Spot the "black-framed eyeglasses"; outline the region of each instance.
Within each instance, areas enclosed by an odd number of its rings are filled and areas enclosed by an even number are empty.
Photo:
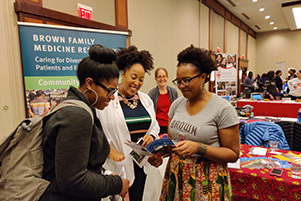
[[[101,83],[97,81],[93,80],[95,84],[96,84],[104,89],[108,92],[107,95],[107,97],[109,97],[113,95],[118,89],[117,88],[113,89],[108,88]]]
[[[178,86],[179,88],[180,84],[181,84],[185,86],[188,86],[189,85],[191,80],[193,80],[193,79],[198,77],[202,75],[203,74],[199,74],[190,78],[185,78],[181,80],[175,79],[172,81],[174,85]]]

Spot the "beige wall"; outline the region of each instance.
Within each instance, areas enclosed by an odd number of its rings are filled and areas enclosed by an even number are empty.
[[[256,46],[257,44],[256,51],[256,73],[261,74],[270,70],[276,70],[276,63],[284,61],[285,65],[286,72],[282,73],[286,75],[283,77],[287,77],[287,72],[288,68],[292,67],[297,70],[301,70],[300,61],[301,34],[301,30],[297,31],[290,31],[277,31],[262,33],[257,33]]]
[[[1,63],[0,72],[0,84],[1,88],[0,97],[0,141],[4,136],[9,134],[12,130],[25,116],[25,109],[24,98],[23,83],[20,54],[17,20],[13,5],[14,0],[7,0],[3,1],[0,1],[0,44],[1,50],[0,59]]]
[[[238,40],[239,28],[228,21],[226,21],[227,31],[227,39],[226,37],[227,43],[227,53],[229,53],[236,54],[238,58],[238,51],[239,45]]]
[[[240,50],[240,55],[237,56],[242,57],[242,55],[244,55],[246,59],[246,52],[247,36],[246,32],[245,32],[242,30],[241,29],[240,36],[241,40],[240,44],[240,48],[241,52]]]
[[[200,46],[202,48],[209,49],[209,15],[209,8],[206,6],[202,4],[200,4],[200,19],[199,24]]]
[[[78,3],[91,7],[92,7],[93,11],[92,16],[92,20],[96,21],[115,26],[115,0],[91,0],[87,1],[81,0],[82,1],[74,0],[44,0],[43,3],[43,7],[47,8],[61,12],[76,16],[78,16],[78,11],[77,9]]]
[[[173,80],[176,76],[177,54],[182,50],[192,44],[199,47],[200,36],[199,31],[200,27],[199,14],[199,2],[195,0],[151,0],[153,1],[145,0],[128,0],[128,11],[129,29],[133,30],[133,35],[131,38],[131,44],[136,46],[140,49],[146,49],[153,55],[155,68],[162,66],[168,70],[169,74],[169,79],[168,84],[172,86],[171,80]],[[146,93],[156,85],[154,78],[154,70],[150,76],[146,74],[146,78],[141,90]]]
[[[213,15],[213,37],[212,46],[212,50],[215,51],[217,50],[217,47],[219,47],[222,54],[224,51],[224,22],[225,22],[224,18],[219,15],[215,13]]]
[[[256,39],[250,36],[248,36],[248,54],[247,59],[249,60],[248,67],[249,71],[252,71],[254,75],[255,78],[255,73],[258,74],[257,72],[256,65]]]

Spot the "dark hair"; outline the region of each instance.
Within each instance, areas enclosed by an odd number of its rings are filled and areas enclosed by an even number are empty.
[[[253,77],[253,73],[254,72],[250,71],[248,72],[248,76],[252,75]]]
[[[267,76],[266,72],[265,74],[264,72],[261,77],[264,78],[268,77]]]
[[[133,65],[138,63],[142,65],[144,69],[147,73],[153,69],[153,58],[151,54],[148,51],[144,50],[138,51],[137,47],[135,46],[131,46],[128,48],[120,48],[120,51],[117,52],[117,57],[116,64],[120,70],[126,71],[127,70]]]
[[[265,79],[269,80],[273,80],[274,78],[274,73],[275,75],[274,71],[268,71],[267,76],[267,78]]]
[[[281,70],[277,70],[276,73],[276,75],[280,75],[278,74],[281,73]]]
[[[31,101],[35,99],[36,98],[36,94],[31,92],[31,94],[30,92],[28,96],[29,100],[30,101]]]
[[[36,97],[39,97],[45,93],[41,90],[38,90],[36,93]]]
[[[194,47],[192,44],[191,46],[183,50],[178,54],[177,58],[178,62],[177,66],[178,68],[181,64],[185,64],[190,63],[194,65],[199,69],[197,70],[201,73],[205,73],[208,76],[211,72],[217,70],[217,66],[215,62],[211,58],[211,56],[208,50],[203,49]],[[209,80],[207,79],[204,81],[206,82]]]
[[[89,55],[91,56],[86,57],[79,63],[77,72],[77,76],[79,80],[80,84],[80,86],[84,84],[87,77],[88,78],[89,77],[97,81],[101,81],[105,79],[108,80],[114,78],[118,78],[119,76],[119,71],[115,63],[114,62],[116,59],[116,53],[111,49],[110,49],[98,44],[93,44],[89,49]]]
[[[292,71],[294,73],[297,71],[293,68],[290,68],[289,71]]]
[[[156,69],[155,73],[155,77],[159,76],[158,75],[159,70],[163,70],[166,74],[167,78],[168,76],[168,70],[167,72],[166,68],[162,67],[160,67]]]

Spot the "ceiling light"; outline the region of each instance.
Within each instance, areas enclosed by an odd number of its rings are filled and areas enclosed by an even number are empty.
[[[277,27],[272,28],[275,29],[277,29]]]
[[[252,2],[257,2],[257,0],[252,0]]]
[[[296,26],[298,29],[301,28],[301,7],[296,7],[292,9],[296,25]]]
[[[274,23],[275,22],[270,22],[270,25],[273,25]]]
[[[260,8],[259,11],[261,11],[261,12],[265,10],[264,8]]]
[[[264,19],[269,19],[271,17],[268,15],[264,17],[266,18]]]

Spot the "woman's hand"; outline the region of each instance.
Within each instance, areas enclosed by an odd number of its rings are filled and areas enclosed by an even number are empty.
[[[122,179],[123,185],[122,190],[119,194],[122,198],[126,198],[124,197],[128,194],[129,184],[129,180],[127,179]]]
[[[109,156],[113,161],[118,162],[122,161],[126,158],[125,157],[123,154],[116,151],[112,148],[111,147]]]
[[[156,167],[159,167],[163,162],[163,157],[149,156],[148,161],[150,164]]]
[[[154,139],[151,135],[144,135],[143,138],[144,142],[142,144],[143,147],[147,147]]]
[[[197,142],[186,140],[185,140],[180,142],[175,146],[177,147],[172,150],[176,152],[176,154],[177,154],[184,157],[193,155],[194,154],[198,153],[199,148],[199,144]]]

